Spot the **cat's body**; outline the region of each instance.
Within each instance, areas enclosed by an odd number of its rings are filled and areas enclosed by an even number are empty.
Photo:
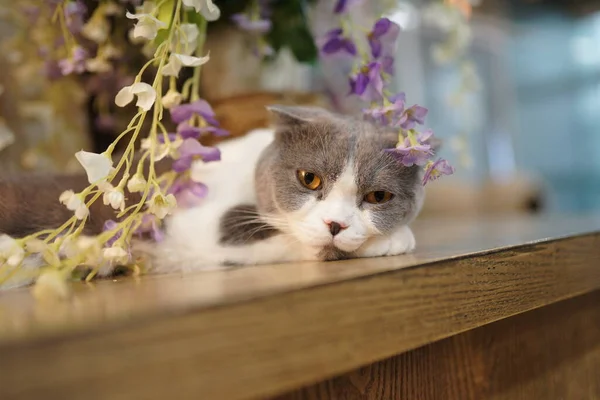
[[[153,272],[191,271],[218,268],[234,265],[247,265],[310,260],[332,260],[356,257],[369,257],[400,254],[414,249],[415,240],[407,225],[416,216],[422,205],[423,194],[418,167],[404,167],[383,149],[395,147],[397,134],[366,122],[334,115],[322,110],[310,108],[274,108],[279,120],[277,128],[256,130],[245,136],[220,144],[222,161],[213,163],[195,162],[191,172],[193,179],[205,183],[209,189],[208,194],[199,206],[188,209],[178,208],[165,222],[165,238],[159,243],[136,241],[133,246],[134,255],[145,255]]]

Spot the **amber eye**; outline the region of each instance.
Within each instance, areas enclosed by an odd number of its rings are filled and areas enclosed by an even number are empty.
[[[307,171],[301,170],[297,170],[297,176],[301,184],[307,188],[311,190],[317,190],[321,185],[321,178],[315,174]]]
[[[385,203],[392,199],[393,195],[392,193],[384,191],[375,191],[368,193],[364,198],[366,202],[373,204],[380,204]]]

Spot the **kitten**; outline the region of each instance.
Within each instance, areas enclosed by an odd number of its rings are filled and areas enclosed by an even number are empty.
[[[417,215],[422,206],[424,195],[419,167],[405,167],[383,150],[395,147],[398,133],[365,121],[336,115],[319,108],[274,106],[269,109],[277,118],[276,129],[258,129],[244,136],[219,144],[223,159],[215,163],[196,162],[191,171],[194,180],[205,183],[210,190],[200,206],[188,209],[179,208],[165,220],[165,238],[159,244],[136,240],[132,245],[134,256],[147,256],[151,272],[169,272],[203,270],[234,265],[248,265],[310,260],[333,260],[403,254],[414,249],[415,239],[408,225]],[[67,214],[41,204],[43,196],[38,195],[34,210],[29,199],[14,194],[34,191],[51,193],[53,208],[57,205],[58,194],[76,182],[79,190],[82,183],[73,179],[58,190],[55,182],[45,189],[42,181],[34,188],[16,190],[0,183],[0,231],[12,235],[29,234],[33,227],[17,226],[33,222],[35,228],[43,228],[50,224],[56,226],[67,218]],[[103,210],[93,217],[90,233],[99,230],[100,220],[110,218]],[[53,217],[54,221],[44,222],[44,217]]]

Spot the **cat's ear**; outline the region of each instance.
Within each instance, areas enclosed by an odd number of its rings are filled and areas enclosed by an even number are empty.
[[[267,110],[271,112],[275,117],[278,124],[286,126],[294,126],[321,121],[331,116],[331,114],[323,108],[307,106],[294,106],[273,105],[267,106]]]

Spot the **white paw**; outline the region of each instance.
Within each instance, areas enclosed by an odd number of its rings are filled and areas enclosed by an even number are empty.
[[[369,257],[390,256],[402,254],[413,251],[416,244],[414,236],[411,230],[408,226],[402,226],[390,235],[384,236],[380,236],[370,239],[361,246],[357,252],[358,257]]]

